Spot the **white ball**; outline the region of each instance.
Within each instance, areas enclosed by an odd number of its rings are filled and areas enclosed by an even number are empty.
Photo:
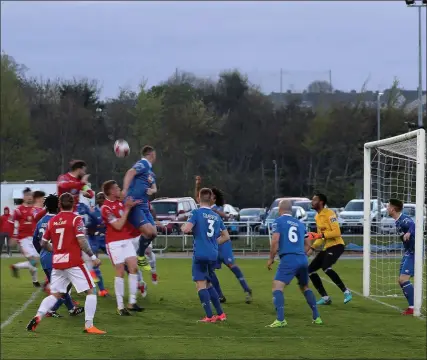
[[[117,157],[122,158],[128,156],[130,152],[130,148],[128,142],[122,139],[118,139],[120,140],[116,140],[114,146],[114,152]]]

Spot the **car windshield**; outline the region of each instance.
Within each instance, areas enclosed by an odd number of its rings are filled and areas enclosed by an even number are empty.
[[[303,208],[306,211],[313,211],[311,202],[307,201],[303,201],[305,202],[295,202],[294,206],[299,206]]]
[[[411,217],[415,217],[415,207],[404,207],[402,212],[407,215]]]
[[[240,215],[243,216],[256,216],[260,215],[261,211],[258,209],[243,209],[240,211]]]
[[[344,210],[347,211],[357,211],[362,212],[364,207],[364,205],[363,201],[351,201],[345,206]],[[371,202],[371,211],[373,208],[373,202]]]
[[[151,202],[151,204],[155,211],[157,215],[161,215],[176,214],[177,212],[177,203],[175,202]]]

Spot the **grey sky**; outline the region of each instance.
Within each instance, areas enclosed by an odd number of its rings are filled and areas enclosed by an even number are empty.
[[[368,86],[372,91],[388,87],[396,75],[405,89],[416,89],[418,80],[417,61],[417,9],[408,9],[402,1],[334,2],[313,1],[275,2],[105,2],[3,2],[1,6],[1,49],[29,68],[29,75],[48,77],[86,77],[98,79],[103,89],[102,96],[116,96],[119,87],[135,88],[145,76],[151,85],[166,79],[178,68],[193,72],[197,75],[213,77],[222,69],[237,68],[248,74],[251,81],[259,85],[264,92],[279,91],[281,67],[283,71],[283,89],[303,90],[312,79],[329,80],[328,69],[332,71],[333,87],[344,90],[359,89],[369,76]],[[423,55],[426,62],[426,13],[423,9]],[[424,68],[424,90],[426,81]]]

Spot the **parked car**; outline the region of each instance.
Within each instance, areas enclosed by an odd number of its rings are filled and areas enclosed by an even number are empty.
[[[265,209],[263,208],[247,208],[240,210],[239,214],[240,218],[240,223],[245,222],[251,222],[250,226],[251,230],[255,230],[260,227],[259,226],[261,222],[265,219]],[[247,225],[245,224],[240,224],[240,232],[246,232],[247,230]]]
[[[183,222],[187,221],[191,214],[193,210],[197,208],[197,205],[194,199],[190,197],[184,197],[182,198],[158,198],[150,202],[155,211],[156,212],[157,220],[161,222],[163,226],[163,229],[159,228],[160,232],[164,232],[168,234],[179,234],[181,225],[173,222]]]
[[[268,235],[269,233],[269,228],[271,231],[271,227],[274,222],[279,216],[278,207],[274,207],[269,213],[266,219],[261,225],[259,231],[261,235]],[[307,216],[306,212],[305,211],[302,207],[296,206],[292,206],[292,216],[304,222],[306,220]]]
[[[387,214],[386,216],[382,218],[381,222],[381,226],[380,230],[382,234],[396,234],[395,220]],[[416,204],[412,203],[405,203],[403,208],[402,213],[405,214],[409,216],[415,221],[416,209]],[[426,222],[426,208],[424,208],[424,225]]]
[[[274,200],[269,209],[269,212],[274,208],[279,206],[279,202],[284,199],[289,200],[292,202],[292,205],[295,205],[296,202],[311,202],[311,200],[305,197],[281,197]]]
[[[342,232],[358,233],[362,234],[363,230],[364,206],[364,199],[354,199],[348,202],[343,211],[339,215],[338,219]],[[379,225],[382,217],[386,216],[387,211],[384,203],[381,202],[378,208],[378,202],[375,198],[375,200],[371,200],[371,221],[374,228]]]

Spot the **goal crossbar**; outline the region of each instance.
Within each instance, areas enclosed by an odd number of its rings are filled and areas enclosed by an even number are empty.
[[[415,244],[414,299],[414,316],[420,316],[421,312],[423,297],[423,288],[424,244],[424,215],[425,193],[426,149],[426,138],[424,129],[419,129],[404,134],[389,138],[371,142],[364,144],[364,178],[363,182],[364,204],[363,237],[363,295],[367,297],[370,296],[371,254],[371,188],[371,150],[384,148],[386,151],[388,146],[416,138],[416,157],[408,157],[416,163],[416,189],[415,204],[416,210],[415,223],[416,227]]]

